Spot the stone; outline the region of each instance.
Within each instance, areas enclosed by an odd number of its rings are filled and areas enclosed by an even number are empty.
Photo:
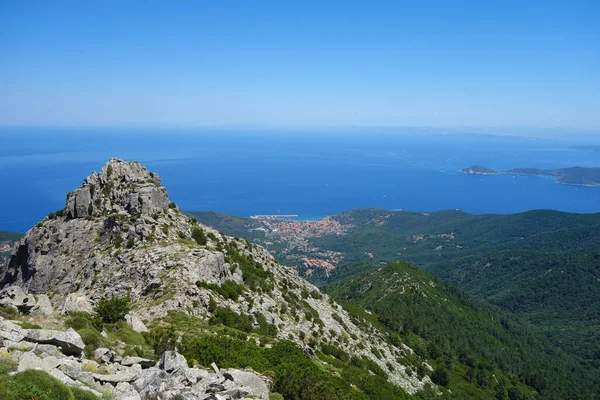
[[[111,363],[114,361],[115,353],[107,348],[97,348],[94,352],[94,359],[98,361],[100,361],[104,363]]]
[[[125,316],[125,320],[130,327],[135,331],[138,332],[148,332],[148,329],[138,315],[132,312],[130,312]]]
[[[158,390],[163,382],[168,379],[169,375],[164,371],[156,367],[152,367],[142,371],[138,379],[133,383],[133,387],[141,394],[145,395],[145,394],[154,392]]]
[[[47,344],[35,344],[33,349],[32,350],[35,354],[43,358],[44,353],[45,354],[49,356],[57,356],[61,355],[61,353],[58,348],[58,347],[53,345]]]
[[[132,382],[136,381],[139,377],[138,371],[134,370],[119,372],[113,374],[104,375],[102,374],[93,374],[93,378],[98,381],[102,383],[108,383],[115,384],[123,382]]]
[[[59,309],[60,314],[68,314],[78,312],[85,312],[91,314],[95,314],[94,308],[92,304],[85,294],[81,293],[72,293],[67,295],[62,305]]]
[[[165,351],[162,355],[160,360],[159,367],[163,370],[169,373],[172,373],[182,368],[187,368],[187,361],[184,356],[180,354],[175,351]]]
[[[25,336],[25,331],[21,327],[14,323],[3,319],[4,318],[0,317],[0,338],[4,339],[5,343],[6,341],[15,342],[19,342],[23,340]],[[8,347],[6,343],[4,345]]]
[[[48,372],[49,374],[63,383],[72,386],[77,386],[75,381],[74,380],[70,378],[61,371],[60,370],[55,368]]]
[[[54,312],[52,305],[47,295],[42,294],[37,296],[37,301],[35,305],[31,310],[30,314],[35,315],[44,315],[48,316],[53,314]]]
[[[24,340],[31,342],[42,344],[51,344],[60,347],[63,354],[79,356],[83,351],[85,345],[80,335],[76,331],[70,328],[66,331],[62,331],[42,329],[30,329],[24,330]]]
[[[36,301],[33,295],[27,294],[18,286],[10,286],[6,287],[0,291],[0,306],[7,307],[14,307],[21,312],[26,314],[29,313],[36,303]]]
[[[249,392],[245,396],[250,395],[262,399],[268,400],[269,396],[269,385],[259,374],[252,370],[244,370],[230,369],[225,372],[232,377],[235,384],[247,390]]]
[[[124,366],[128,366],[139,365],[143,368],[149,368],[156,365],[156,362],[152,360],[139,357],[126,356],[121,360],[120,364]]]

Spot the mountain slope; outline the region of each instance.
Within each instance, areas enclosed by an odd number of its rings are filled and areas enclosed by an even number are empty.
[[[451,392],[445,392],[445,396],[459,398],[528,398],[534,394],[525,384],[536,389],[542,399],[596,398],[600,384],[596,375],[582,367],[575,358],[558,349],[534,333],[528,325],[497,309],[469,299],[463,292],[456,290],[425,272],[405,263],[391,263],[333,285],[326,290],[336,299],[366,308],[377,314],[379,320],[400,336],[400,340],[410,344],[419,354],[431,360],[433,366],[442,373],[432,376],[435,381],[444,384]]]
[[[417,369],[431,371],[425,359],[418,358],[402,359],[413,350],[400,343],[390,343],[385,335],[366,321],[358,325],[345,310],[291,270],[276,263],[267,251],[248,242],[225,236],[187,217],[170,201],[159,177],[138,164],[112,158],[100,171],[87,177],[81,187],[68,194],[66,208],[50,215],[30,230],[18,243],[8,263],[1,287],[19,286],[32,294],[48,294],[57,310],[72,313],[74,305],[97,303],[100,299],[126,297],[132,301],[135,313],[151,327],[147,340],[156,350],[180,342],[190,360],[205,353],[198,351],[199,346],[215,346],[215,326],[224,326],[223,339],[242,352],[253,353],[245,360],[224,358],[225,367],[244,362],[259,369],[271,365],[275,370],[275,384],[294,398],[353,398],[378,397],[379,390],[402,396],[432,386],[428,375],[413,373]],[[329,382],[334,389],[302,394],[304,385],[317,386]],[[300,372],[284,363],[286,354],[304,368]],[[271,342],[272,350],[252,345],[251,337],[264,345]],[[354,366],[334,365],[336,360],[353,361]],[[380,379],[374,383],[372,373]],[[298,379],[305,383],[296,387]]]
[[[578,356],[594,368],[600,368],[600,317],[597,305],[600,301],[600,262],[600,214],[577,214],[546,210],[540,210],[511,215],[473,215],[457,210],[423,213],[374,209],[359,209],[328,217],[347,229],[318,236],[305,236],[307,242],[302,250],[278,232],[268,231],[264,238],[252,238],[256,243],[273,242],[269,247],[280,261],[291,261],[293,257],[320,258],[324,254],[334,254],[338,262],[332,270],[324,270],[301,263],[292,264],[312,282],[322,285],[339,281],[383,263],[398,260],[407,260],[464,289],[476,297],[526,318],[540,331],[556,344]],[[222,219],[214,225],[226,231],[231,227]]]

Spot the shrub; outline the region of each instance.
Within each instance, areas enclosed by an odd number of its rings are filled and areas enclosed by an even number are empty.
[[[125,316],[131,309],[130,299],[126,296],[122,297],[115,297],[108,299],[101,299],[98,303],[95,309],[103,323],[114,323],[118,321],[123,320]]]
[[[198,226],[195,226],[192,230],[192,237],[196,242],[197,244],[202,245],[206,245],[207,243],[207,237],[203,229]]]
[[[220,324],[246,332],[251,332],[253,329],[253,324],[254,322],[252,317],[245,314],[238,314],[228,308],[218,308],[209,322],[213,325]]]
[[[6,352],[2,351],[1,353],[0,351],[0,375],[3,375],[16,370],[18,366],[18,362],[13,356]]]
[[[84,329],[94,329],[100,332],[103,328],[103,324],[101,319],[99,317],[93,316],[88,313],[82,312],[78,312],[74,313],[71,313],[65,323],[67,327],[70,327],[78,331]]]
[[[447,387],[450,381],[450,377],[448,371],[443,368],[438,368],[431,374],[431,379],[435,384]]]

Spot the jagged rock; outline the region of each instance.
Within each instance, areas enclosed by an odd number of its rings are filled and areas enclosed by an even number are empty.
[[[85,294],[81,293],[72,293],[67,295],[62,305],[58,311],[62,314],[68,314],[78,312],[84,312],[94,314],[95,312],[94,308],[92,304]]]
[[[52,305],[48,296],[43,294],[37,296],[37,300],[35,306],[31,309],[30,314],[35,315],[52,315],[54,312]]]
[[[56,368],[49,371],[48,372],[49,374],[63,383],[72,386],[81,386],[76,384],[76,381],[75,381],[66,375],[61,371]]]
[[[19,372],[31,369],[39,369],[48,372],[53,369],[60,365],[60,361],[56,357],[52,356],[47,357],[42,359],[37,356],[32,352],[25,352],[19,361],[18,370]]]
[[[139,371],[132,369],[128,371],[119,372],[115,374],[104,375],[102,374],[93,374],[93,378],[98,381],[104,383],[108,383],[115,384],[123,382],[132,382],[136,381],[139,377]]]
[[[252,370],[246,370],[228,369],[225,373],[231,376],[235,384],[240,386],[249,392],[245,394],[241,397],[251,395],[257,398],[268,400],[269,396],[269,387],[267,382],[258,374]]]
[[[27,294],[18,286],[9,286],[0,291],[0,306],[7,307],[13,307],[17,309],[21,312],[26,314],[30,312],[35,305],[36,301],[33,295]]]
[[[34,353],[42,358],[45,358],[45,356],[57,356],[61,354],[57,346],[52,345],[48,344],[35,344],[32,350]]]
[[[132,385],[126,382],[121,382],[116,385],[116,400],[142,400],[139,394]]]
[[[97,216],[107,213],[114,213],[125,212],[132,215],[150,215],[156,212],[164,211],[169,205],[169,201],[166,189],[161,185],[159,177],[151,173],[143,166],[136,162],[125,162],[118,159],[112,158],[104,167],[99,174],[95,173],[86,178],[82,187],[69,194],[67,198],[67,208],[72,218],[84,218],[90,216]]]
[[[140,394],[145,396],[146,394],[155,392],[159,389],[162,382],[168,378],[168,374],[164,371],[156,367],[152,367],[142,371],[138,379],[134,383],[133,381],[133,386]]]
[[[137,314],[130,312],[125,316],[125,320],[127,323],[134,331],[139,332],[148,332],[148,328],[145,325],[141,319]]]
[[[160,360],[159,367],[163,370],[169,373],[172,373],[182,368],[187,368],[188,366],[187,361],[184,356],[180,354],[175,351],[165,351],[162,355]]]
[[[101,362],[106,363],[111,363],[113,362],[115,357],[115,353],[107,348],[97,348],[94,352],[94,359]]]
[[[0,338],[4,339],[4,342],[8,341],[13,342],[19,342],[23,340],[25,336],[25,332],[21,327],[16,324],[9,321],[5,320],[0,316]],[[4,346],[9,347],[5,342]]]
[[[41,329],[30,329],[24,330],[24,340],[35,343],[44,344],[52,344],[60,347],[63,354],[68,355],[80,355],[84,349],[85,345],[80,335],[76,331],[70,328],[66,331],[62,331]]]
[[[149,368],[156,365],[155,361],[139,357],[125,356],[120,363],[121,365],[126,366],[140,365],[143,368]]]

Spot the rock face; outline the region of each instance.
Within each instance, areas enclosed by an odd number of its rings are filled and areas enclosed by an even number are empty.
[[[86,178],[82,187],[74,191],[67,196],[67,207],[69,214],[72,218],[83,218],[91,216],[100,216],[113,213],[126,213],[132,215],[149,215],[166,210],[169,204],[168,195],[158,176],[150,172],[143,166],[136,162],[126,162],[113,158],[105,166],[99,174],[95,173]]]
[[[145,327],[141,320],[154,320],[166,317],[170,311],[182,312],[208,321],[217,308],[225,308],[237,314],[249,315],[255,326],[267,323],[276,338],[294,341],[300,348],[305,348],[307,338],[316,338],[321,343],[338,343],[341,350],[353,356],[368,358],[389,374],[387,379],[413,394],[431,380],[426,376],[420,378],[399,361],[413,351],[406,346],[390,344],[380,332],[367,321],[362,321],[360,328],[346,311],[312,285],[300,278],[296,272],[277,263],[268,251],[243,240],[228,237],[185,216],[170,202],[158,176],[149,172],[140,164],[111,159],[101,170],[85,179],[83,186],[68,195],[65,209],[49,216],[34,227],[16,244],[0,284],[0,288],[19,287],[24,294],[48,295],[55,308],[62,313],[83,311],[93,313],[93,304],[103,298],[130,296],[136,313],[129,315],[128,322],[133,329],[143,331]],[[143,368],[143,373],[133,382],[119,382],[124,392],[130,393],[126,385],[143,386],[165,374],[188,371],[181,360],[163,359],[163,370],[155,367]],[[235,299],[219,290],[226,281],[229,285],[242,288]]]
[[[43,344],[51,344],[60,347],[63,354],[68,355],[79,355],[83,352],[85,345],[80,335],[74,329],[68,329],[67,331],[63,331],[40,329],[27,329],[24,333],[24,340],[31,342]]]

